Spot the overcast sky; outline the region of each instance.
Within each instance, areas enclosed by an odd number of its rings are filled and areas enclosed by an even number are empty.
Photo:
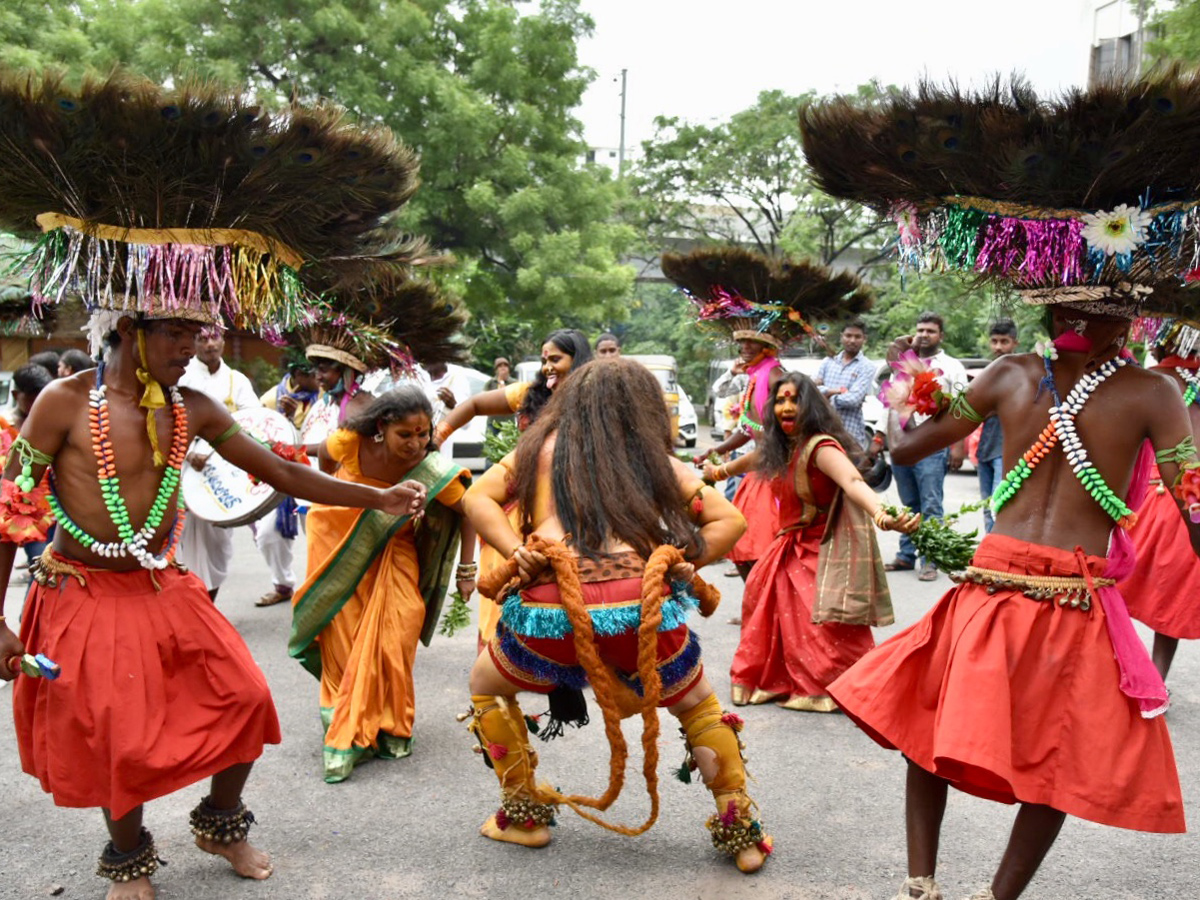
[[[656,115],[677,115],[694,122],[719,121],[753,104],[759,91],[776,88],[790,93],[850,91],[873,78],[889,84],[910,85],[925,73],[940,79],[951,75],[968,84],[996,72],[1022,71],[1039,90],[1050,91],[1085,82],[1094,27],[1092,8],[1107,0],[583,0],[582,6],[595,20],[595,34],[580,45],[581,62],[598,72],[579,112],[590,145],[616,148],[619,139],[620,69],[627,68],[626,147],[634,147],[651,136]]]

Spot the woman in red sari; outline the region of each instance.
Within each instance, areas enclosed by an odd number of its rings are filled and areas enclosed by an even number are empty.
[[[765,416],[763,438],[754,453],[730,464],[733,469],[755,467],[768,482],[778,508],[778,533],[750,574],[746,584],[741,639],[731,668],[731,701],[736,705],[764,703],[773,700],[787,709],[822,712],[838,710],[826,687],[875,646],[869,625],[812,622],[819,548],[837,491],[871,515],[880,529],[910,532],[916,528],[920,517],[888,515],[873,490],[864,481],[853,459],[861,453],[813,382],[801,373],[788,373],[774,386]]]

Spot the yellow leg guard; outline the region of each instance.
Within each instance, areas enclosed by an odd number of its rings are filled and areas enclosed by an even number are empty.
[[[713,694],[679,717],[689,754],[689,766],[700,770],[706,784],[714,794],[744,792],[746,777],[741,752],[744,747],[738,736],[743,722],[737,715],[725,715],[717,697]],[[701,747],[707,749],[712,754],[696,753]]]
[[[479,741],[479,748],[488,764],[495,772],[500,783],[501,805],[494,818],[497,828],[502,832],[512,827],[529,831],[545,827],[553,822],[555,807],[534,801],[534,775],[537,764],[537,756],[530,743],[527,726],[521,710],[515,699],[494,695],[472,695],[473,717],[469,727]]]
[[[756,817],[757,806],[745,792],[746,776],[742,752],[744,745],[738,736],[743,726],[741,718],[734,714],[724,714],[715,694],[710,696],[679,717],[688,749],[688,766],[699,769],[716,802],[718,812],[706,822],[714,847],[736,858],[739,869],[749,872],[757,870],[773,850],[773,842]]]

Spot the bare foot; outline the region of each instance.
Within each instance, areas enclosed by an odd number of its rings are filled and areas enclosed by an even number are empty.
[[[248,840],[225,844],[203,838],[197,836],[195,843],[202,850],[208,853],[221,856],[227,859],[236,873],[245,878],[260,880],[268,878],[272,874],[273,869],[269,855],[249,844]]]
[[[155,890],[148,877],[144,876],[128,882],[113,882],[108,892],[106,900],[155,900]]]
[[[513,825],[506,829],[502,829],[497,825],[495,815],[491,815],[481,827],[480,834],[494,840],[513,843],[532,848],[544,847],[551,842],[551,836],[549,827],[544,825],[529,829]]]
[[[744,849],[737,854],[735,861],[738,869],[744,873],[752,873],[758,871],[766,861],[767,855],[756,845]],[[762,841],[769,847],[773,847],[773,841],[771,837],[767,837]]]

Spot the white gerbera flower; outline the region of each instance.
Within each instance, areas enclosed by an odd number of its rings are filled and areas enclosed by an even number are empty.
[[[1145,231],[1152,219],[1151,214],[1138,208],[1123,204],[1110,211],[1082,215],[1084,226],[1082,234],[1091,248],[1103,250],[1106,255],[1122,254],[1131,252],[1145,239]]]

